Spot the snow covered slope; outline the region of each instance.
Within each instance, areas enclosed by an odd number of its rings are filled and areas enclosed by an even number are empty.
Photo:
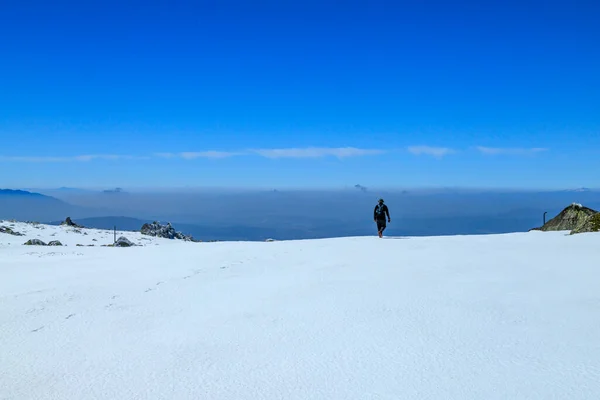
[[[123,248],[98,247],[112,242],[112,232],[88,229],[76,234],[71,228],[14,224],[13,230],[28,233],[23,238],[0,233],[0,399],[437,399],[595,399],[600,397],[600,234],[568,236],[568,232],[531,232],[521,234],[419,238],[351,238],[281,242],[194,243],[142,237],[136,233],[122,233],[141,247]],[[44,241],[61,240],[66,247],[36,247],[21,244],[37,236]],[[79,243],[96,247],[75,247]]]

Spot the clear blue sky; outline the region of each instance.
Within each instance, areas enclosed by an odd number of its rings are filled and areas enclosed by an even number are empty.
[[[59,186],[301,186],[342,187],[359,183],[368,186],[600,187],[600,7],[596,1],[400,2],[293,2],[162,2],[45,2],[3,2],[0,17],[0,187]]]

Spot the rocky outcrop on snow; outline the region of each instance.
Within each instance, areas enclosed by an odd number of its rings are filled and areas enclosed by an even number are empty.
[[[63,221],[60,225],[64,226],[68,226],[76,228],[84,228],[84,227],[73,222],[70,217],[67,217],[65,221]]]
[[[558,215],[536,230],[547,231],[564,231],[568,230],[571,231],[576,230],[585,224],[591,216],[597,214],[597,211],[596,211],[577,203],[573,203],[561,211]]]
[[[114,245],[114,247],[131,247],[136,245],[128,239],[122,236],[118,238]]]
[[[583,233],[590,232],[600,232],[600,213],[596,213],[587,218],[587,220],[579,226],[572,231],[571,230],[571,234]]]
[[[46,246],[48,245],[44,242],[38,239],[31,239],[24,243],[24,245],[31,245],[42,246]]]
[[[57,240],[51,241],[48,243],[46,243],[39,239],[30,239],[23,245],[49,246],[64,246],[61,242]]]
[[[143,225],[140,232],[144,235],[163,238],[170,239],[177,239],[187,241],[197,241],[191,236],[185,235],[182,233],[175,230],[169,222],[167,225],[161,225],[159,222],[155,221],[152,223],[147,223]]]
[[[24,236],[24,234],[14,231],[12,228],[4,226],[0,226],[0,233],[3,233],[15,236]]]

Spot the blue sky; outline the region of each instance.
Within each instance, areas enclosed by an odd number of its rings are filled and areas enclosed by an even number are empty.
[[[0,128],[0,187],[63,186],[100,187],[243,186],[248,187],[342,187],[357,184],[374,187],[454,186],[487,187],[600,187],[600,28],[597,23],[600,6],[594,1],[413,2],[348,2],[344,5],[324,2],[44,2],[25,1],[2,5],[0,16]]]

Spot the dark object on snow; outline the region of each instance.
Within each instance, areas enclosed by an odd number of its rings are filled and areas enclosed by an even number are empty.
[[[600,213],[596,213],[587,218],[584,223],[580,225],[571,232],[571,234],[583,233],[592,232],[600,232]]]
[[[44,242],[38,239],[31,239],[24,243],[24,245],[33,245],[42,246],[46,246],[48,245]]]
[[[118,238],[114,245],[114,247],[129,247],[136,246],[135,244],[126,238],[122,236]]]
[[[541,227],[532,229],[530,230],[551,231],[575,231],[572,233],[579,233],[581,229],[585,229],[586,224],[590,218],[599,213],[594,210],[577,203],[573,203],[564,209],[555,217]]]
[[[48,246],[63,246],[61,242],[56,240],[57,241],[52,241],[48,243]]]
[[[182,233],[175,230],[169,222],[167,225],[162,225],[158,222],[154,221],[153,223],[147,223],[143,225],[140,232],[144,235],[163,238],[170,239],[177,239],[187,241],[197,241],[191,236],[187,236]]]
[[[84,228],[84,227],[77,224],[72,221],[70,217],[67,217],[65,221],[63,221],[60,225],[73,227],[80,228]]]
[[[24,236],[24,234],[14,231],[10,228],[5,226],[0,226],[0,233],[11,234],[9,235],[18,236]]]

